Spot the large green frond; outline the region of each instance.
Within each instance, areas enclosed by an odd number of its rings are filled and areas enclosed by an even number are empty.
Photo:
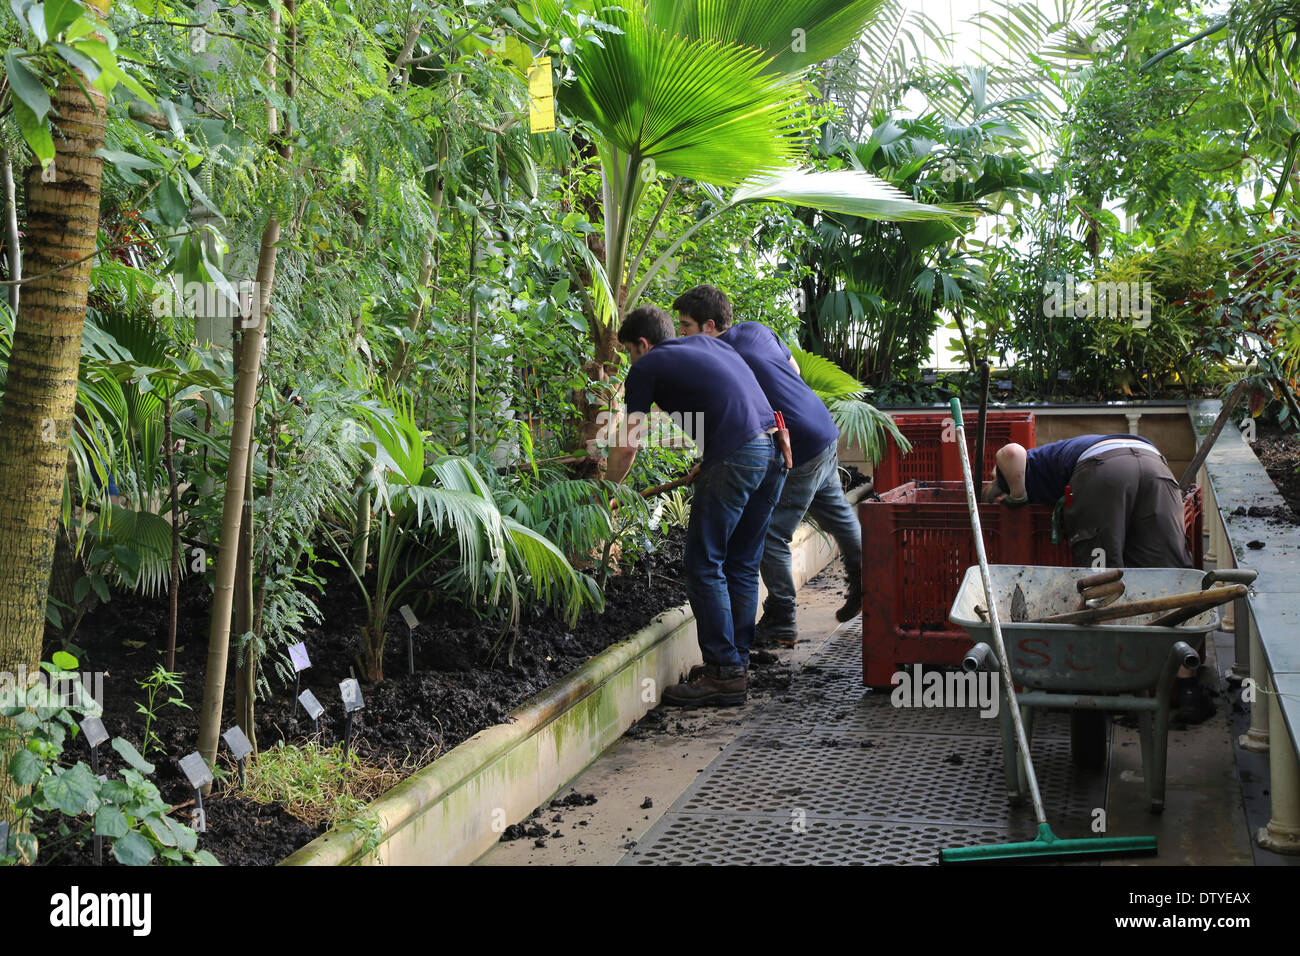
[[[495,557],[502,553],[504,541],[501,516],[494,504],[471,492],[424,486],[407,486],[400,489],[400,497],[415,506],[417,527],[438,532],[450,531],[455,534],[459,555],[461,568],[474,569],[481,567],[489,554]],[[477,590],[479,577],[471,573],[470,578],[473,590]]]
[[[828,403],[836,399],[860,396],[865,390],[865,386],[851,375],[826,358],[791,347],[791,352],[799,366],[800,374],[804,381],[823,401]]]
[[[886,451],[885,435],[892,437],[903,454],[910,451],[911,445],[899,430],[892,417],[860,399],[834,399],[827,405],[845,443],[850,447],[858,447],[863,453],[864,457],[875,465],[882,460]]]
[[[612,14],[609,19],[625,32],[606,36],[602,46],[587,44],[574,58],[575,79],[559,89],[558,100],[568,112],[589,124],[609,145],[637,161],[652,159],[659,171],[715,184],[735,186],[759,171],[790,166],[799,152],[793,133],[799,129],[804,108],[802,83],[764,73],[765,56],[756,50],[709,39],[688,39],[647,23],[637,12]]]
[[[753,178],[739,189],[731,198],[732,205],[748,202],[775,200],[826,211],[838,212],[875,220],[903,221],[945,219],[956,216],[973,216],[977,212],[969,206],[946,204],[941,206],[915,202],[891,184],[866,172],[857,170],[841,170],[820,172],[805,170],[789,170]]]
[[[560,610],[570,625],[575,622],[585,606],[603,610],[603,597],[589,577],[575,570],[555,544],[539,533],[509,518],[504,518],[504,527],[508,535],[512,563],[520,567],[527,575],[526,583],[539,600]]]
[[[766,70],[780,74],[794,73],[833,57],[855,40],[880,12],[886,0],[648,0],[648,12],[651,22],[681,36],[721,40],[762,49],[771,59]]]

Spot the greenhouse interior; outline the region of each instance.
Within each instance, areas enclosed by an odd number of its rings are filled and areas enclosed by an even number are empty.
[[[1291,0],[9,0],[0,124],[0,862],[53,927],[148,926],[104,889],[146,887],[169,914],[211,876],[162,882],[160,867],[350,867],[359,882],[383,866],[890,865],[917,891],[995,863],[1026,899],[1050,899],[1036,868],[1110,894],[1091,916],[1100,927],[1250,928],[1300,857],[1300,5]]]

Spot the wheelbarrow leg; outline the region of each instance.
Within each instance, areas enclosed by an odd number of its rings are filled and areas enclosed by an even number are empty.
[[[1020,760],[1018,756],[1013,723],[1010,713],[1009,703],[1005,692],[1000,690],[1000,703],[999,716],[1001,735],[1001,745],[1004,768],[1004,775],[1009,802],[1014,806],[1018,806],[1025,800],[1020,780]]]
[[[1170,697],[1177,671],[1182,666],[1194,672],[1200,665],[1200,657],[1186,642],[1178,641],[1171,647],[1169,657],[1157,687],[1157,707],[1153,715],[1150,711],[1142,713],[1141,718],[1144,773],[1152,813],[1162,813],[1165,803]]]
[[[1018,793],[1022,803],[1029,795],[1028,775],[1025,768],[1023,756],[1018,755],[1016,759],[1016,776]],[[1026,739],[1032,747],[1035,708],[1027,705],[1021,705],[1022,720],[1025,730]]]
[[[1159,718],[1162,712],[1167,715],[1167,704],[1153,715],[1151,711],[1140,711],[1138,717],[1144,782],[1152,813],[1161,813],[1164,807],[1165,771],[1165,750],[1167,743],[1167,718],[1163,721]]]

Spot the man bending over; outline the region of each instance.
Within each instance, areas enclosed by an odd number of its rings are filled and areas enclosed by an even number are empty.
[[[691,414],[704,433],[693,436],[703,455],[694,490],[685,548],[687,594],[695,617],[704,668],[688,681],[664,690],[663,703],[685,706],[734,705],[746,700],[749,654],[757,612],[758,568],[769,521],[785,480],[785,461],[773,438],[775,423],[772,410],[751,370],[733,349],[708,337],[675,339],[672,318],[661,309],[650,305],[633,311],[617,333],[632,361],[624,386],[629,420],[649,414],[652,404],[669,413]],[[635,441],[628,441],[610,448],[607,478],[618,483],[626,478],[638,450]]]
[[[824,403],[803,380],[789,350],[770,328],[756,322],[732,323],[732,306],[725,294],[710,285],[700,285],[679,296],[674,303],[683,335],[709,335],[733,347],[753,372],[773,410],[781,412],[790,433],[793,463],[767,532],[760,573],[769,593],[757,631],[758,637],[792,646],[797,639],[796,594],[791,567],[790,542],[805,514],[811,514],[819,526],[836,540],[844,556],[848,582],[847,599],[836,615],[839,621],[848,621],[862,611],[861,536],[860,522],[846,499],[838,476],[838,431]]]

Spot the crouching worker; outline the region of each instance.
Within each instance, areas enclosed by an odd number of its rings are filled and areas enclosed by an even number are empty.
[[[1137,435],[1083,435],[1028,450],[1012,442],[997,451],[994,479],[984,490],[984,501],[1016,506],[1031,503],[1056,506],[1070,489],[1070,500],[1061,507],[1062,522],[1077,567],[1096,567],[1102,557],[1106,568],[1193,568],[1192,556],[1186,541],[1182,493],[1164,458],[1151,442]],[[1175,690],[1178,720],[1197,724],[1212,715],[1216,709],[1206,690],[1188,669],[1180,669]]]
[[[654,405],[698,424],[701,432],[692,436],[703,455],[691,505],[685,548],[685,567],[688,598],[694,615],[704,667],[688,681],[664,690],[663,703],[681,706],[736,705],[746,700],[749,656],[757,613],[759,565],[768,523],[785,481],[785,462],[774,438],[775,416],[751,370],[733,349],[706,336],[676,339],[670,315],[653,305],[632,311],[617,333],[632,361],[624,386],[628,416],[643,419]],[[635,440],[618,441],[610,448],[607,478],[618,483],[626,479],[638,450]],[[620,439],[633,434],[625,429]]]
[[[726,295],[712,286],[700,285],[679,296],[674,303],[683,335],[710,334],[734,348],[754,373],[771,407],[782,414],[790,434],[793,463],[769,526],[761,563],[761,577],[768,591],[756,637],[792,647],[797,640],[796,593],[791,566],[790,541],[807,513],[836,540],[844,557],[848,583],[847,599],[836,615],[839,621],[848,621],[862,611],[861,526],[846,498],[840,481],[837,448],[839,432],[825,404],[803,380],[791,352],[769,327],[757,322],[732,323],[733,309]]]
[[[1096,566],[1103,554],[1106,568],[1141,567],[1189,568],[1193,566],[1185,535],[1182,495],[1165,459],[1150,441],[1134,435],[1084,435],[1027,450],[1015,442],[1004,446],[997,452],[994,481],[985,489],[985,501],[1003,500],[1008,505],[1031,503],[1057,506],[1070,487],[1072,502],[1066,502],[1061,513],[1076,567]]]

